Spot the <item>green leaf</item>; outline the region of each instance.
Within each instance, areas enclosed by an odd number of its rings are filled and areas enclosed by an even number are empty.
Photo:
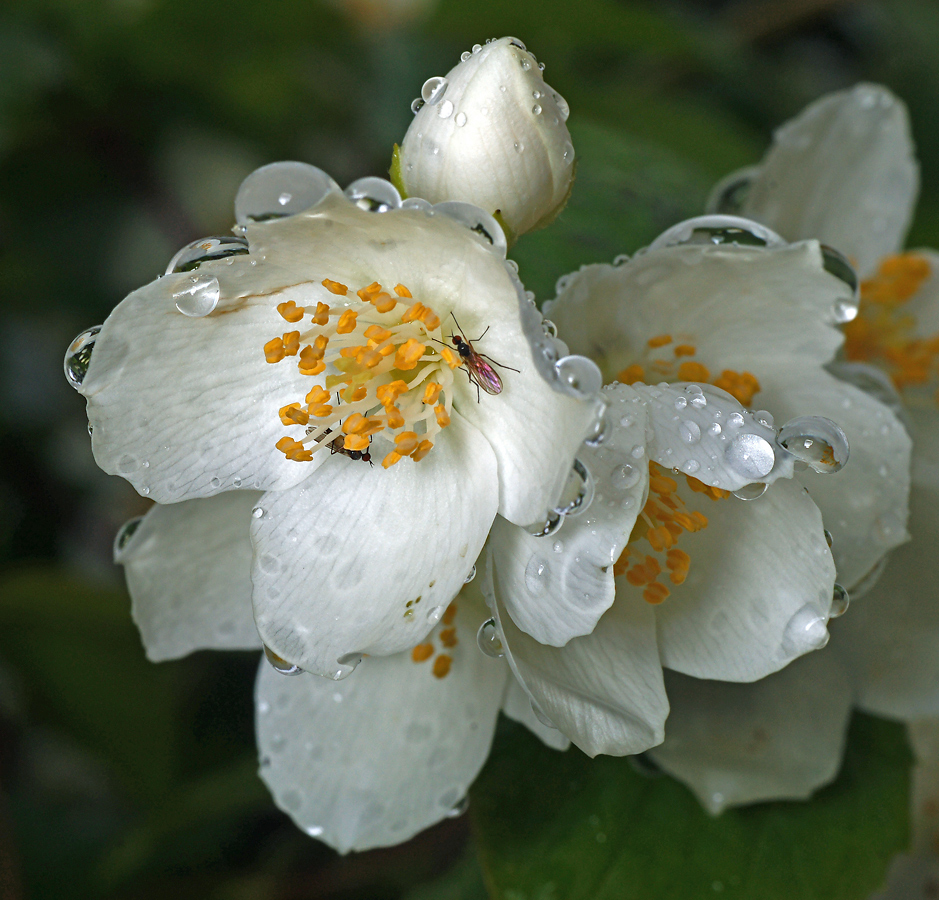
[[[471,812],[492,897],[504,900],[639,900],[720,896],[764,900],[862,900],[882,883],[889,858],[907,845],[909,753],[902,726],[857,714],[853,720],[843,769],[837,780],[809,801],[765,803],[709,817],[685,787],[670,778],[641,775],[627,758],[599,757],[592,760],[575,750],[555,753],[517,725],[502,734],[472,792]]]

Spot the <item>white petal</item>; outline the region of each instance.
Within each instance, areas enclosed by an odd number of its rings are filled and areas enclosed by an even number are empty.
[[[778,425],[798,415],[819,415],[835,420],[845,432],[850,446],[850,457],[844,469],[834,474],[818,474],[809,469],[798,475],[821,510],[825,527],[833,536],[832,551],[836,565],[838,581],[850,590],[870,572],[884,553],[906,540],[907,499],[909,492],[910,438],[894,414],[882,403],[862,391],[823,372],[816,371],[806,378],[786,367],[762,378],[758,402],[774,415]]]
[[[310,674],[285,678],[262,661],[257,686],[257,733],[262,777],[279,805],[303,830],[343,852],[399,843],[447,816],[463,797],[487,757],[507,675],[507,666],[480,653],[475,644],[475,629],[484,611],[462,602],[454,623],[458,644],[446,650],[453,663],[446,677],[434,677],[430,659],[416,664],[408,653],[364,660],[352,676],[338,683]]]
[[[306,483],[289,491],[266,494],[260,501],[264,516],[252,520],[254,606],[258,629],[265,643],[278,655],[304,669],[329,676],[350,671],[341,658],[357,654],[388,655],[414,646],[423,639],[461,588],[483,545],[498,504],[495,457],[483,436],[454,412],[451,423],[427,457],[417,463],[407,458],[386,470],[338,455],[330,458]]]
[[[700,680],[666,671],[666,685],[672,709],[666,725],[665,742],[649,753],[656,763],[692,788],[704,807],[714,814],[732,806],[773,799],[804,799],[836,776],[840,764],[851,705],[851,688],[847,675],[829,653],[822,652],[799,659],[781,671],[751,685]]]
[[[563,751],[568,749],[571,741],[555,728],[544,725],[535,715],[528,695],[524,689],[514,677],[510,676],[507,680],[505,697],[503,701],[502,711],[511,719],[525,726],[545,744],[553,749]]]
[[[847,285],[824,270],[821,251],[813,241],[783,247],[756,249],[723,245],[681,245],[643,253],[621,266],[591,265],[567,276],[558,298],[544,308],[573,352],[591,357],[610,381],[629,365],[654,359],[673,360],[673,343],[651,351],[647,341],[661,335],[672,335],[675,344],[692,344],[697,350],[695,358],[717,376],[725,369],[753,373],[759,379],[769,345],[785,349],[792,367],[827,363],[844,340],[836,327],[835,305],[855,301]],[[644,380],[658,380],[652,368]]]
[[[775,133],[774,143],[764,159],[761,173],[751,186],[741,213],[771,227],[791,241],[814,237],[851,257],[862,277],[872,272],[881,257],[902,247],[918,191],[919,178],[905,105],[886,89],[878,85],[860,84],[851,89],[826,95],[809,106]]]
[[[609,436],[597,447],[583,446],[578,454],[593,484],[591,504],[581,514],[565,516],[561,529],[553,535],[538,537],[498,516],[493,526],[489,547],[496,560],[502,586],[501,597],[510,616],[521,630],[545,645],[564,646],[572,638],[591,633],[599,619],[614,601],[613,564],[619,558],[645,501],[649,474],[646,459],[633,456],[633,449],[644,447],[647,418],[645,408],[636,392],[628,386],[620,385],[606,390]]]
[[[516,628],[500,603],[503,592],[498,569],[493,566],[494,572],[486,572],[485,590],[494,592],[492,608],[501,634],[507,662],[537,708],[558,730],[591,757],[601,753],[620,755],[642,752],[661,741],[668,708],[655,639],[653,614],[646,604],[615,604],[600,620],[592,634],[574,639],[561,649],[542,645]]]
[[[567,103],[545,83],[535,59],[515,38],[505,37],[486,44],[447,73],[445,85],[431,96],[431,80],[425,87],[425,104],[417,113],[403,141],[400,153],[400,175],[408,194],[432,201],[459,200],[471,202],[491,214],[497,210],[515,234],[524,233],[552,218],[567,198],[573,176],[574,151],[566,124]]]
[[[800,485],[781,480],[755,501],[742,501],[732,496],[712,503],[705,509],[709,524],[699,532],[681,535],[680,546],[692,557],[687,580],[656,609],[663,665],[694,677],[733,681],[753,681],[779,669],[795,658],[828,642],[827,626],[835,574],[818,510]],[[617,602],[642,602],[640,591],[622,577],[617,580]]]
[[[127,543],[116,554],[116,561],[123,565],[132,601],[132,617],[140,630],[148,658],[154,662],[182,657],[197,649],[252,649],[261,647],[252,612],[250,571],[252,551],[248,533],[252,510],[261,495],[252,491],[232,491],[210,499],[193,500],[173,505],[156,505],[145,515]]]
[[[883,888],[871,896],[868,900],[932,900],[936,895],[936,889],[939,884],[939,861],[934,854],[934,847],[926,855],[898,855],[893,858]]]

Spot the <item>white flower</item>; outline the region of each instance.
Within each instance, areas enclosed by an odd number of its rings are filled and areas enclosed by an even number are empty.
[[[677,225],[626,265],[585,267],[560,281],[558,299],[545,308],[572,349],[594,357],[607,379],[635,382],[608,387],[607,434],[578,455],[593,483],[594,499],[586,511],[537,536],[497,519],[489,543],[493,574],[490,594],[509,661],[539,712],[587,753],[630,753],[658,743],[668,710],[662,666],[700,679],[756,681],[828,641],[827,620],[840,612],[840,596],[819,505],[842,537],[844,567],[856,578],[868,572],[888,547],[872,523],[887,511],[904,515],[909,440],[890,410],[822,370],[843,339],[836,327],[838,309],[852,300],[851,288],[825,270],[825,257],[815,241],[791,245],[751,221],[711,218]],[[857,440],[859,466],[889,465],[889,476],[868,484],[870,472],[846,481],[855,461],[833,479],[815,475],[838,470],[848,454],[844,436],[824,414],[844,418]],[[732,394],[749,406],[756,400],[790,420],[776,433],[770,413],[748,414]],[[812,497],[791,477],[796,460],[811,464],[800,474]],[[692,386],[642,383],[695,380]],[[843,499],[836,483],[858,496]],[[606,690],[606,703],[588,704]]]
[[[435,626],[472,567],[497,512],[520,525],[541,517],[562,490],[576,448],[596,417],[595,401],[576,396],[563,365],[555,370],[533,349],[543,337],[539,317],[504,258],[498,227],[488,215],[462,205],[401,204],[390,184],[371,178],[350,185],[345,197],[319,169],[282,163],[250,175],[235,201],[239,236],[195,242],[175,257],[167,275],[133,293],[114,310],[96,336],[72,346],[66,365],[87,400],[95,457],[104,470],[125,476],[140,492],[164,504],[208,498],[238,489],[265,492],[248,507],[239,497],[200,503],[240,503],[244,529],[250,525],[254,616],[260,636],[272,653],[290,665],[333,677],[349,674],[363,654],[386,655],[412,648]],[[194,523],[192,555],[211,557],[215,540],[210,528]],[[163,658],[190,650],[189,646],[150,647],[152,658]],[[245,636],[236,629],[230,636],[237,647]]]
[[[899,254],[917,195],[918,174],[904,105],[880,86],[861,85],[823,98],[781,128],[762,165],[726,178],[712,194],[712,208],[732,206],[795,239],[814,237],[840,249],[864,277],[857,317],[845,324],[844,358],[831,371],[892,404],[908,425],[913,437],[909,529],[913,541],[895,550],[858,585],[850,613],[837,623],[829,650],[818,658],[802,660],[758,685],[736,688],[677,680],[669,684],[672,712],[667,740],[654,754],[664,767],[688,783],[711,809],[768,798],[805,797],[836,775],[852,702],[870,713],[908,721],[939,714],[939,610],[932,553],[939,533],[939,422],[935,402],[939,316],[939,280],[934,276],[939,258],[932,250]],[[874,535],[894,543],[905,534],[902,508],[885,507],[874,523]],[[882,484],[885,470],[863,466],[868,484]],[[888,469],[902,457],[898,447],[895,459],[885,458],[887,481],[894,477]],[[847,476],[855,475],[855,441]]]
[[[470,202],[495,215],[517,236],[548,223],[560,212],[569,194],[573,178],[574,150],[566,124],[569,108],[565,100],[544,81],[538,62],[517,38],[507,37],[475,46],[447,76],[428,79],[413,106],[416,112],[396,159],[397,174],[406,193],[432,201],[457,200]]]

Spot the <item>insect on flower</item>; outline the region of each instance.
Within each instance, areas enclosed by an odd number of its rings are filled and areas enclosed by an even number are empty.
[[[500,394],[503,388],[501,379],[493,367],[493,364],[517,373],[519,370],[506,366],[475,350],[472,341],[458,333],[451,335],[451,341],[465,364],[469,381],[477,387],[477,400],[479,400],[479,388],[490,394],[495,395]],[[451,316],[460,331],[464,331],[451,311]],[[473,340],[479,342],[489,330],[488,325],[483,334]]]
[[[345,447],[345,438],[340,434],[327,441],[328,436],[332,433],[332,429],[328,429],[321,437],[317,439],[317,443],[322,444],[325,440],[329,447],[331,456],[338,453],[356,461],[361,460],[367,462],[372,466],[370,451],[351,450]]]

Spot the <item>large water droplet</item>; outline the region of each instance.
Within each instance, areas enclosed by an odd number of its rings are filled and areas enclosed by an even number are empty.
[[[437,115],[441,118],[449,118],[452,114],[454,110],[454,104],[449,100],[444,100],[437,108]]]
[[[178,289],[173,292],[172,296],[178,311],[189,317],[198,318],[209,315],[215,308],[219,301],[221,292],[218,278],[208,273],[189,276]]]
[[[707,201],[706,209],[709,214],[730,215],[738,215],[743,208],[751,187],[760,170],[759,166],[750,166],[730,173],[718,182],[713,189]]]
[[[326,173],[314,166],[302,162],[286,161],[272,163],[255,170],[242,182],[235,199],[235,217],[239,224],[258,222],[295,215],[316,205],[331,191],[338,191],[338,186]]]
[[[280,674],[291,676],[302,674],[303,670],[298,666],[282,658],[266,645],[263,645],[264,655],[271,666]]]
[[[348,667],[348,671],[344,673],[346,675],[350,674],[362,661],[364,654],[359,651],[355,651],[341,655],[337,659],[337,663],[341,666]]]
[[[78,391],[88,371],[97,336],[101,330],[101,326],[95,326],[84,331],[75,338],[69,346],[64,359],[64,372],[69,384]]]
[[[345,188],[344,195],[359,207],[370,212],[383,213],[400,207],[402,202],[400,194],[394,186],[387,180],[375,177],[367,177],[355,180]]]
[[[584,443],[588,446],[593,447],[597,447],[603,444],[608,438],[612,430],[605,406],[594,423],[594,427],[591,433],[585,438]]]
[[[433,210],[454,220],[463,225],[479,237],[484,244],[499,256],[504,257],[507,251],[507,244],[504,232],[494,217],[472,204],[460,201],[445,201],[434,205]]]
[[[553,535],[560,529],[563,523],[563,517],[555,513],[551,513],[543,524],[528,526],[529,533],[537,537],[544,537]]]
[[[728,465],[738,474],[751,480],[757,480],[766,476],[771,472],[775,463],[775,453],[771,444],[766,439],[759,435],[751,433],[744,433],[736,436],[727,447],[725,451],[725,459]]]
[[[670,246],[699,244],[712,245],[731,245],[761,247],[781,246],[786,243],[779,235],[759,223],[735,216],[721,215],[695,217],[672,227],[664,232],[649,245],[648,252]]]
[[[857,315],[860,297],[860,288],[858,276],[850,262],[842,253],[827,245],[821,245],[821,249],[824,269],[847,285],[851,292],[851,297],[841,299],[835,303],[834,310],[835,320],[840,323],[845,323],[853,320]]]
[[[196,269],[203,263],[239,255],[245,255],[249,253],[249,246],[246,238],[232,235],[212,237],[201,239],[188,244],[175,254],[168,264],[165,274],[171,274],[191,271]]]
[[[556,92],[552,92],[552,95],[558,108],[558,112],[562,121],[566,121],[569,117],[570,113],[570,109],[569,105],[563,96]]]
[[[737,490],[733,491],[733,495],[739,499],[747,501],[755,500],[763,496],[769,486],[765,483],[759,482],[754,482],[745,485]]]
[[[553,512],[560,516],[575,516],[585,511],[593,500],[594,492],[594,481],[588,469],[579,459],[575,459],[559,501],[559,505],[553,508]]]
[[[446,818],[456,818],[461,816],[469,809],[470,799],[468,795],[465,795],[450,808],[446,814]]]
[[[483,622],[477,632],[477,644],[482,653],[491,658],[502,658],[504,655],[504,648],[501,639],[499,638],[494,617],[490,618]]]
[[[783,425],[779,432],[777,440],[783,447],[797,459],[807,464],[817,472],[828,474],[839,471],[847,462],[849,455],[848,441],[842,429],[830,419],[814,416],[806,416],[793,419]]]
[[[824,647],[828,643],[829,635],[826,626],[826,620],[813,606],[806,604],[795,613],[786,625],[782,641],[783,651],[790,655],[798,655]]]
[[[848,609],[850,601],[848,591],[841,585],[835,582],[834,586],[832,604],[830,611],[830,618],[837,618],[844,614]]]
[[[701,435],[701,430],[697,423],[692,420],[688,420],[680,423],[679,428],[679,434],[682,440],[688,444],[694,444],[700,441]]]
[[[541,596],[546,590],[546,581],[547,565],[544,560],[534,555],[529,561],[526,567],[525,574],[525,578],[526,586],[530,594],[534,596]]]
[[[455,122],[456,126],[461,127],[465,127],[467,120],[467,115],[463,112],[459,112],[455,118]]]
[[[464,584],[467,584],[473,581],[476,576],[477,572],[476,564],[473,566],[467,575],[464,580]]]
[[[429,78],[425,81],[421,89],[421,97],[427,105],[434,105],[440,102],[443,98],[448,86],[448,80],[444,77],[437,76]]]
[[[559,384],[565,392],[580,399],[586,399],[598,393],[602,386],[602,375],[596,364],[586,357],[575,355],[569,355],[563,357],[556,362],[554,368]]]
[[[143,520],[144,516],[139,516],[129,520],[122,525],[115,537],[113,545],[113,556],[115,563],[120,562],[119,558],[122,552],[139,528]]]

